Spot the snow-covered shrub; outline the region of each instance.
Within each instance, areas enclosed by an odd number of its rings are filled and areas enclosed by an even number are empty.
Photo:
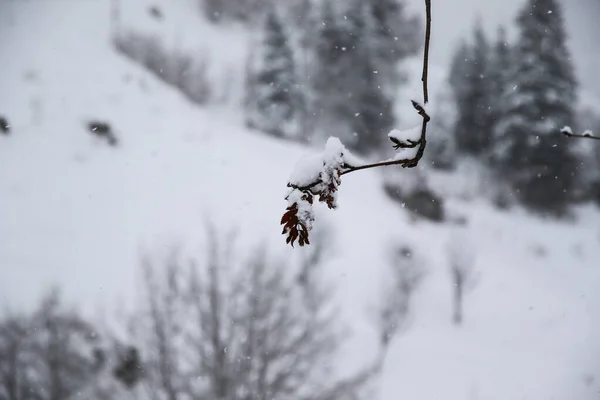
[[[505,182],[498,181],[493,183],[492,203],[500,210],[507,210],[514,206],[514,205],[518,203],[518,199],[513,189],[510,184]]]
[[[384,175],[384,189],[387,195],[393,200],[397,202],[404,208],[419,216],[433,221],[440,222],[445,219],[444,200],[441,196],[432,191],[429,185],[426,170],[417,167],[412,174],[402,174],[402,171],[390,171]]]
[[[114,36],[113,40],[116,49],[127,57],[143,65],[157,77],[167,83],[176,87],[192,102],[202,105],[207,104],[211,99],[211,87],[208,78],[208,57],[194,57],[181,51],[169,51],[158,38],[131,31],[123,31]]]
[[[142,360],[138,349],[134,346],[127,346],[118,353],[117,362],[113,369],[113,374],[116,379],[123,383],[126,387],[131,388],[135,386],[142,377]]]
[[[444,205],[443,198],[439,197],[432,191],[428,189],[421,189],[408,194],[405,198],[406,208],[416,214],[422,217],[435,222],[442,222],[445,218]]]
[[[111,126],[108,122],[96,120],[92,120],[87,123],[87,127],[91,134],[94,135],[102,140],[106,141],[109,145],[114,147],[118,145],[119,141]]]
[[[103,345],[95,349],[93,354],[97,363],[97,371],[92,379],[78,392],[66,400],[147,400],[149,387],[145,374],[145,363],[136,345],[119,341],[109,333],[102,337]]]

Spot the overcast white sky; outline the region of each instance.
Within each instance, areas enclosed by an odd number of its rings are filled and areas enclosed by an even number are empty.
[[[493,34],[499,24],[505,24],[511,30],[517,11],[527,0],[432,0],[433,37],[431,46],[432,62],[437,63],[442,63],[448,60],[458,39],[470,34],[476,17],[480,16],[488,32]],[[600,18],[600,0],[562,0],[561,3],[566,13],[567,21],[567,28],[570,38],[570,44],[579,76],[582,84],[600,98],[600,80],[597,76],[600,71]],[[424,0],[407,0],[411,8],[416,11],[424,12]]]

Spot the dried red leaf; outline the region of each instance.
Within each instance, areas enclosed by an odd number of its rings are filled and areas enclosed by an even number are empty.
[[[297,239],[300,246],[304,246],[305,244],[309,244],[307,227],[298,219],[298,207],[297,203],[293,203],[291,206],[287,207],[286,211],[283,216],[280,223],[283,227],[282,234],[287,234],[286,243],[293,247]],[[303,199],[312,203],[312,195],[308,194]]]

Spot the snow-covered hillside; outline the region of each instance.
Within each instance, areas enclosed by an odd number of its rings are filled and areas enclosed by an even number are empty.
[[[177,240],[202,252],[203,218],[208,215],[223,229],[239,224],[243,241],[252,244],[266,237],[273,251],[293,255],[280,234],[279,221],[285,207],[285,184],[295,161],[313,149],[273,140],[244,129],[239,110],[223,107],[197,108],[145,71],[115,53],[109,41],[109,1],[3,2],[0,6],[0,113],[9,117],[13,133],[0,137],[0,303],[16,307],[31,307],[50,283],[59,283],[68,298],[90,312],[100,305],[109,309],[131,307],[136,298],[139,248],[167,246]],[[459,328],[451,324],[451,289],[445,245],[457,228],[416,221],[384,195],[378,173],[369,171],[344,176],[337,212],[319,209],[317,223],[332,225],[334,255],[325,267],[329,278],[335,282],[345,321],[352,327],[352,337],[339,365],[353,370],[373,358],[376,340],[371,313],[380,296],[391,247],[406,242],[427,260],[428,274],[416,298],[411,327],[395,341],[385,365],[380,393],[383,400],[408,399],[422,400],[597,399],[600,386],[600,213],[591,207],[578,209],[575,223],[544,221],[518,211],[500,212],[484,201],[450,198],[448,208],[469,218],[467,247],[475,251],[480,281],[465,297],[465,324]],[[122,143],[113,150],[91,136],[84,124],[93,117],[110,121]],[[225,60],[235,59],[226,43],[235,39],[223,38]],[[461,176],[449,176],[446,183],[458,182]]]

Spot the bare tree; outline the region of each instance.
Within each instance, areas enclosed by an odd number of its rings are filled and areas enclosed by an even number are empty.
[[[420,258],[415,256],[412,250],[409,246],[402,246],[394,250],[391,259],[391,278],[385,288],[383,300],[379,313],[379,320],[380,338],[382,345],[387,346],[393,337],[407,327],[410,315],[411,303],[414,293],[418,288],[424,278],[426,271],[425,262]]]
[[[9,315],[0,321],[0,399],[15,400],[65,400],[86,386],[94,377],[97,365],[93,350],[97,340],[93,327],[76,312],[65,307],[62,303],[59,291],[55,289],[43,299],[38,309],[33,314]]]
[[[140,342],[140,346],[145,349],[144,366],[145,377],[152,388],[151,393],[151,399],[179,400],[183,393],[183,350],[181,345],[183,332],[182,323],[186,320],[182,316],[184,305],[184,299],[182,283],[183,276],[178,252],[174,248],[157,266],[149,256],[144,255],[141,260],[141,268],[143,275],[144,303],[138,314],[133,317],[131,328],[134,340]]]
[[[114,338],[110,338],[101,350],[98,349],[96,355],[100,357],[101,361],[98,365],[98,370],[93,379],[88,382],[83,388],[72,396],[69,400],[147,400],[153,398],[154,394],[149,390],[144,378],[144,363],[137,347],[118,342]]]
[[[33,317],[33,350],[36,360],[36,368],[39,372],[38,377],[38,383],[43,394],[42,398],[50,400],[63,400],[75,393],[93,376],[95,363],[92,350],[96,341],[96,334],[94,328],[74,311],[67,308],[63,305],[58,289],[54,289],[42,302],[40,307]]]
[[[0,399],[15,400],[25,399],[29,384],[31,378],[28,373],[28,365],[30,365],[31,352],[30,351],[30,341],[28,334],[30,327],[30,322],[24,316],[16,315],[11,313],[0,320]]]
[[[468,242],[463,232],[457,232],[449,242],[447,247],[451,281],[453,289],[453,309],[452,320],[455,325],[461,325],[464,319],[463,312],[463,297],[465,292],[473,289],[479,280],[479,274],[474,270],[475,256],[471,247],[469,247]]]
[[[323,254],[318,245],[300,261],[285,260],[268,254],[266,245],[258,246],[249,256],[240,259],[235,234],[220,236],[213,226],[208,225],[206,246],[203,259],[187,261],[179,253],[154,264],[145,261],[143,267],[147,278],[144,282],[147,294],[145,312],[137,317],[138,337],[143,347],[146,375],[156,399],[281,400],[304,400],[355,399],[379,369],[380,363],[370,365],[356,374],[340,380],[332,379],[336,352],[342,339],[336,323],[336,310],[331,300],[331,291],[323,285],[318,266]]]

